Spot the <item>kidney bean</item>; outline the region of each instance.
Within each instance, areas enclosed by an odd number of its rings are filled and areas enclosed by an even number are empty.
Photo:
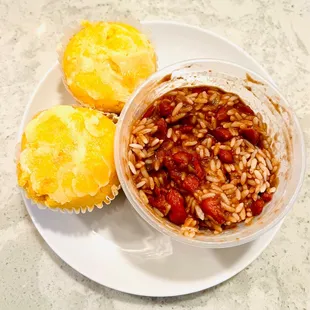
[[[228,108],[223,106],[219,108],[216,114],[216,119],[221,122],[222,121],[228,121],[230,118],[228,114],[227,115],[228,109]]]
[[[239,112],[242,113],[250,115],[254,115],[254,111],[248,106],[242,103],[239,103],[235,106],[236,110],[237,108]]]
[[[219,158],[223,163],[230,164],[234,163],[233,155],[231,151],[227,150],[220,149],[219,154],[218,153]]]
[[[232,135],[228,129],[222,127],[218,127],[212,131],[212,135],[220,142],[225,142],[231,139],[232,137]]]
[[[184,125],[180,127],[179,130],[183,133],[190,133],[194,127],[195,126],[189,125]]]
[[[151,206],[158,209],[159,211],[165,215],[167,214],[167,210],[169,210],[168,205],[167,207],[168,203],[167,202],[164,194],[160,194],[156,196],[149,196],[148,199]]]
[[[156,107],[157,106],[153,105],[151,106],[150,106],[144,114],[142,118],[148,118],[152,117],[156,109]]]
[[[200,163],[198,158],[197,157],[199,156],[194,156],[192,160],[193,166],[195,173],[199,179],[203,179],[205,175],[205,172]]]
[[[261,198],[266,202],[270,202],[272,199],[273,198],[273,194],[265,192],[261,195]]]
[[[159,104],[159,110],[160,116],[165,117],[170,116],[174,108],[168,100],[165,100]]]
[[[185,210],[184,203],[184,199],[182,195],[176,190],[171,188],[166,196],[166,198],[168,202],[171,206],[171,208],[168,214],[169,220],[173,223],[177,225],[180,225],[184,223],[187,217],[187,214]]]
[[[218,197],[211,197],[202,201],[201,206],[202,211],[207,215],[213,218],[217,223],[222,224],[225,222],[225,217],[223,211],[221,210],[220,203]]]
[[[181,151],[172,155],[173,160],[182,168],[185,168],[189,163],[192,157],[192,155],[186,152],[182,151]]]
[[[160,187],[155,187],[154,191],[157,196],[158,194],[158,196],[162,194],[165,195],[169,192],[168,191],[166,188]]]
[[[170,178],[177,184],[180,186],[181,186],[183,181],[182,180],[182,173],[180,171],[176,170],[170,170],[169,173]]]
[[[158,126],[158,128],[156,132],[155,131],[155,136],[160,139],[165,139],[167,134],[167,124],[163,118],[161,118],[156,122],[156,126]]]
[[[252,202],[251,206],[250,206],[253,216],[256,216],[262,213],[265,203],[262,199],[258,199],[258,200]]]
[[[190,174],[185,177],[185,178],[182,185],[184,189],[191,193],[195,192],[195,190],[199,187],[199,183],[200,183],[198,178],[191,174]]]
[[[180,123],[183,125],[190,125],[190,126],[194,124],[193,118],[194,119],[192,115],[188,115],[190,116],[187,116],[181,119]]]
[[[254,145],[257,145],[259,141],[260,137],[259,131],[258,133],[255,129],[249,128],[247,129],[245,129],[241,130],[241,135],[251,143]]]
[[[176,168],[175,162],[174,161],[171,156],[167,156],[167,154],[164,158],[164,165],[169,171],[171,170],[175,170]]]

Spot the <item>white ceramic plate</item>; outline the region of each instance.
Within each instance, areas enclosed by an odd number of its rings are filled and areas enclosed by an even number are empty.
[[[261,254],[271,241],[280,226],[273,229],[255,241],[235,248],[215,250],[189,247],[171,240],[167,237],[160,234],[143,221],[129,204],[123,193],[109,207],[86,214],[63,214],[47,210],[40,210],[24,197],[26,206],[35,226],[48,244],[65,262],[85,276],[101,284],[121,291],[138,295],[157,296],[173,296],[191,293],[214,286],[230,278],[242,270]],[[146,22],[144,27],[152,33],[152,39],[155,44],[160,68],[178,61],[194,58],[215,58],[235,62],[256,72],[270,81],[271,79],[258,63],[242,50],[226,40],[210,32],[191,26],[169,22]],[[38,112],[57,104],[73,104],[73,100],[63,87],[59,67],[56,63],[45,76],[35,91],[30,101],[21,126],[20,135],[26,123]]]

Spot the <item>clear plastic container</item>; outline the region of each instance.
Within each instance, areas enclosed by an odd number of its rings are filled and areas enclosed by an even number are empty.
[[[247,69],[235,64],[218,60],[206,59],[196,59],[174,64],[155,73],[137,89],[125,106],[119,118],[115,141],[115,159],[118,176],[122,187],[129,201],[142,218],[160,232],[169,236],[178,241],[194,246],[210,248],[223,248],[241,245],[257,238],[280,222],[293,206],[301,187],[305,171],[305,147],[301,129],[296,117],[286,101],[276,88],[270,83],[255,73]],[[134,184],[131,179],[127,161],[128,145],[131,127],[153,101],[165,93],[173,89],[186,86],[203,86],[201,85],[216,86],[228,92],[237,93],[256,113],[260,112],[268,127],[268,133],[274,141],[272,146],[276,157],[281,163],[279,174],[279,184],[273,199],[264,209],[261,215],[254,218],[251,225],[247,226],[241,223],[234,229],[228,230],[219,235],[215,235],[210,231],[192,238],[188,238],[181,234],[180,228],[154,214],[151,207],[145,206],[141,200]]]

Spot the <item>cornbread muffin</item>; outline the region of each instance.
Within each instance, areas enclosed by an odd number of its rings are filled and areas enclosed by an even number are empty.
[[[149,76],[156,71],[156,57],[154,49],[146,36],[133,27],[122,23],[102,22],[91,23],[83,21],[81,30],[72,36],[64,50],[62,62],[65,83],[70,91],[77,100],[84,105],[106,112],[120,113],[127,99],[138,85]]]
[[[17,171],[18,183],[25,191],[28,197],[34,201],[50,208],[79,211],[92,210],[95,205],[100,207],[102,202],[108,204],[118,193],[119,185],[114,164],[113,151],[115,124],[107,117],[98,111],[86,108],[58,105],[40,113],[29,122],[22,136],[20,157],[17,163]]]

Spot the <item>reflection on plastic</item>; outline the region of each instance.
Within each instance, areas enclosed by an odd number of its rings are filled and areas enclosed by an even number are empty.
[[[127,255],[135,256],[135,258],[148,259],[159,259],[171,255],[173,251],[172,243],[170,238],[156,231],[139,216],[130,204],[123,193],[119,193],[121,194],[108,206],[96,211],[96,221],[92,222],[91,227],[92,231],[114,246],[115,246]]]

